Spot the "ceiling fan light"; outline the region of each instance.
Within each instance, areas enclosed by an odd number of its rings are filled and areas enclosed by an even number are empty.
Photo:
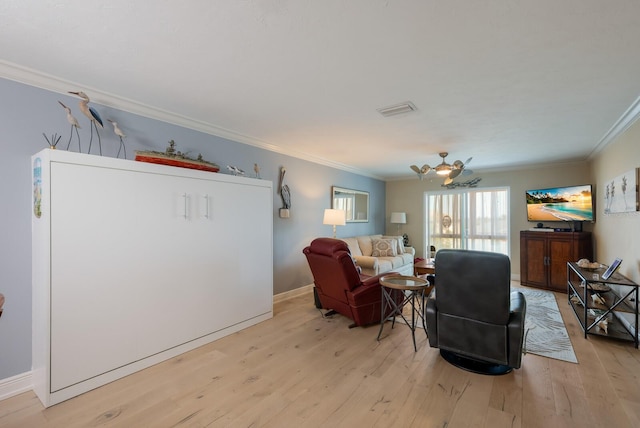
[[[436,173],[439,175],[444,176],[448,175],[451,171],[451,166],[445,163],[442,163],[435,167]]]

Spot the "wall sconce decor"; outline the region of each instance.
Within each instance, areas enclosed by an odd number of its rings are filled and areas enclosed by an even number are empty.
[[[291,206],[290,191],[288,185],[284,185],[283,182],[286,171],[285,167],[281,167],[280,172],[279,179],[278,192],[280,195],[283,202],[283,207],[279,210],[279,214],[281,218],[289,218],[290,214],[289,210]]]

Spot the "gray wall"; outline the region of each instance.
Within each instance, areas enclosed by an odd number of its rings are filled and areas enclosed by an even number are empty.
[[[175,139],[179,150],[195,155],[202,153],[203,157],[221,166],[221,173],[227,173],[226,165],[238,166],[253,175],[253,163],[259,163],[261,170],[261,177],[274,183],[274,217],[273,221],[274,243],[274,295],[312,283],[312,278],[301,250],[316,236],[332,236],[331,226],[322,225],[323,210],[330,207],[331,186],[336,185],[370,192],[370,222],[338,227],[338,237],[383,232],[385,223],[385,182],[210,135],[182,127],[92,103],[105,122],[105,129],[101,130],[103,155],[115,157],[119,143],[106,119],[116,120],[127,136],[125,142],[129,159],[133,158],[135,150],[151,149],[163,151],[169,140]],[[87,151],[89,139],[89,122],[78,110],[78,99],[71,95],[57,93],[4,79],[0,79],[2,133],[0,139],[1,156],[0,161],[0,197],[2,204],[0,223],[0,292],[6,296],[5,310],[0,322],[0,380],[30,371],[31,365],[31,185],[30,156],[48,145],[41,133],[62,135],[58,148],[66,149],[70,128],[58,99],[70,107],[82,126],[80,133],[83,151]],[[280,219],[277,213],[282,204],[275,190],[281,165],[286,168],[285,182],[291,189],[292,206],[290,219]],[[92,153],[97,154],[97,141],[94,136]],[[77,152],[76,139],[70,148]],[[247,269],[251,269],[251,260],[246,260]]]

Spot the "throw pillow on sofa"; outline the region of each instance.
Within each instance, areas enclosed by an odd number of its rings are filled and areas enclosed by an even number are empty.
[[[404,245],[404,241],[402,236],[382,236],[381,240],[382,239],[389,239],[394,240],[397,244],[397,255],[402,255],[405,251]]]
[[[372,241],[373,248],[372,255],[374,257],[393,257],[397,256],[397,244],[396,240],[388,239],[378,239]]]

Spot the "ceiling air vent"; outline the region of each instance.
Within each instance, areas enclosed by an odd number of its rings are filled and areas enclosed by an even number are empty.
[[[417,110],[416,106],[410,102],[406,102],[378,109],[377,110],[382,116],[386,117],[403,114],[415,111]]]

